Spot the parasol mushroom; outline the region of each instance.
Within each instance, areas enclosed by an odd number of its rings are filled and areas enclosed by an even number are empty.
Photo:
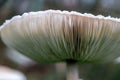
[[[10,20],[8,20],[2,25],[0,30],[1,34],[1,38],[4,43],[8,46],[12,48],[29,57],[38,62],[45,63],[51,63],[60,62],[64,61],[67,62],[68,66],[67,80],[76,80],[80,77],[78,77],[78,73],[77,66],[74,64],[81,63],[102,63],[111,61],[115,59],[119,56],[120,56],[120,19],[109,17],[105,17],[101,15],[95,16],[94,15],[85,13],[83,14],[74,11],[68,12],[69,11],[51,10],[45,10],[47,11],[42,11],[25,13],[21,16],[16,16],[14,17]]]

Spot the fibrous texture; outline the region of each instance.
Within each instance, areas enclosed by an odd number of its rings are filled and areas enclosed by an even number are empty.
[[[35,12],[26,13],[21,16],[17,16],[8,21],[5,22],[1,27],[1,37],[3,42],[10,47],[13,48],[18,51],[25,55],[30,57],[35,60],[41,62],[51,62],[68,61],[70,60],[78,62],[105,62],[110,61],[116,58],[120,55],[120,20],[115,18],[99,16],[95,16],[90,14],[83,14],[76,12],[71,12],[55,10],[49,10],[45,11]]]

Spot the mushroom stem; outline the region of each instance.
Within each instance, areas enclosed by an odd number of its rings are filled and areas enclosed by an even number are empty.
[[[67,79],[65,80],[79,80],[79,76],[78,65],[74,63],[67,63]]]

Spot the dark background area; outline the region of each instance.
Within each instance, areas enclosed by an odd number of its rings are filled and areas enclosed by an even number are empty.
[[[37,11],[44,10],[52,9],[59,10],[77,11],[83,13],[91,13],[95,15],[99,15],[100,14],[105,16],[120,17],[120,0],[0,0],[0,25],[2,25],[5,21],[6,20],[11,18],[16,15],[21,15],[25,12]],[[65,68],[65,64],[64,63],[52,64],[39,64],[22,55],[19,54],[19,53],[7,48],[0,40],[0,66],[6,66],[13,69],[17,70],[23,73],[27,79],[28,80],[65,80],[64,72]],[[84,80],[120,80],[120,63],[119,65],[120,60],[118,59],[110,63],[104,64],[78,64],[80,65],[79,70],[80,68],[80,78]],[[62,75],[60,76],[56,75],[58,74]],[[1,68],[0,70],[1,72]],[[64,74],[61,74],[62,73]]]

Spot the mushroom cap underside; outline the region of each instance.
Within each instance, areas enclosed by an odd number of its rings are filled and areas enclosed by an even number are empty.
[[[76,12],[71,12],[55,10],[49,10],[45,11],[35,12],[26,13],[21,16],[17,16],[8,21],[5,22],[1,27],[1,38],[4,43],[8,46],[16,50],[25,55],[30,57],[36,61],[45,63],[50,62],[70,61],[81,62],[104,62],[111,61],[116,58],[119,57],[120,53],[119,51],[120,49],[120,20],[116,18],[107,17],[101,16],[95,16],[91,14],[83,14]]]

